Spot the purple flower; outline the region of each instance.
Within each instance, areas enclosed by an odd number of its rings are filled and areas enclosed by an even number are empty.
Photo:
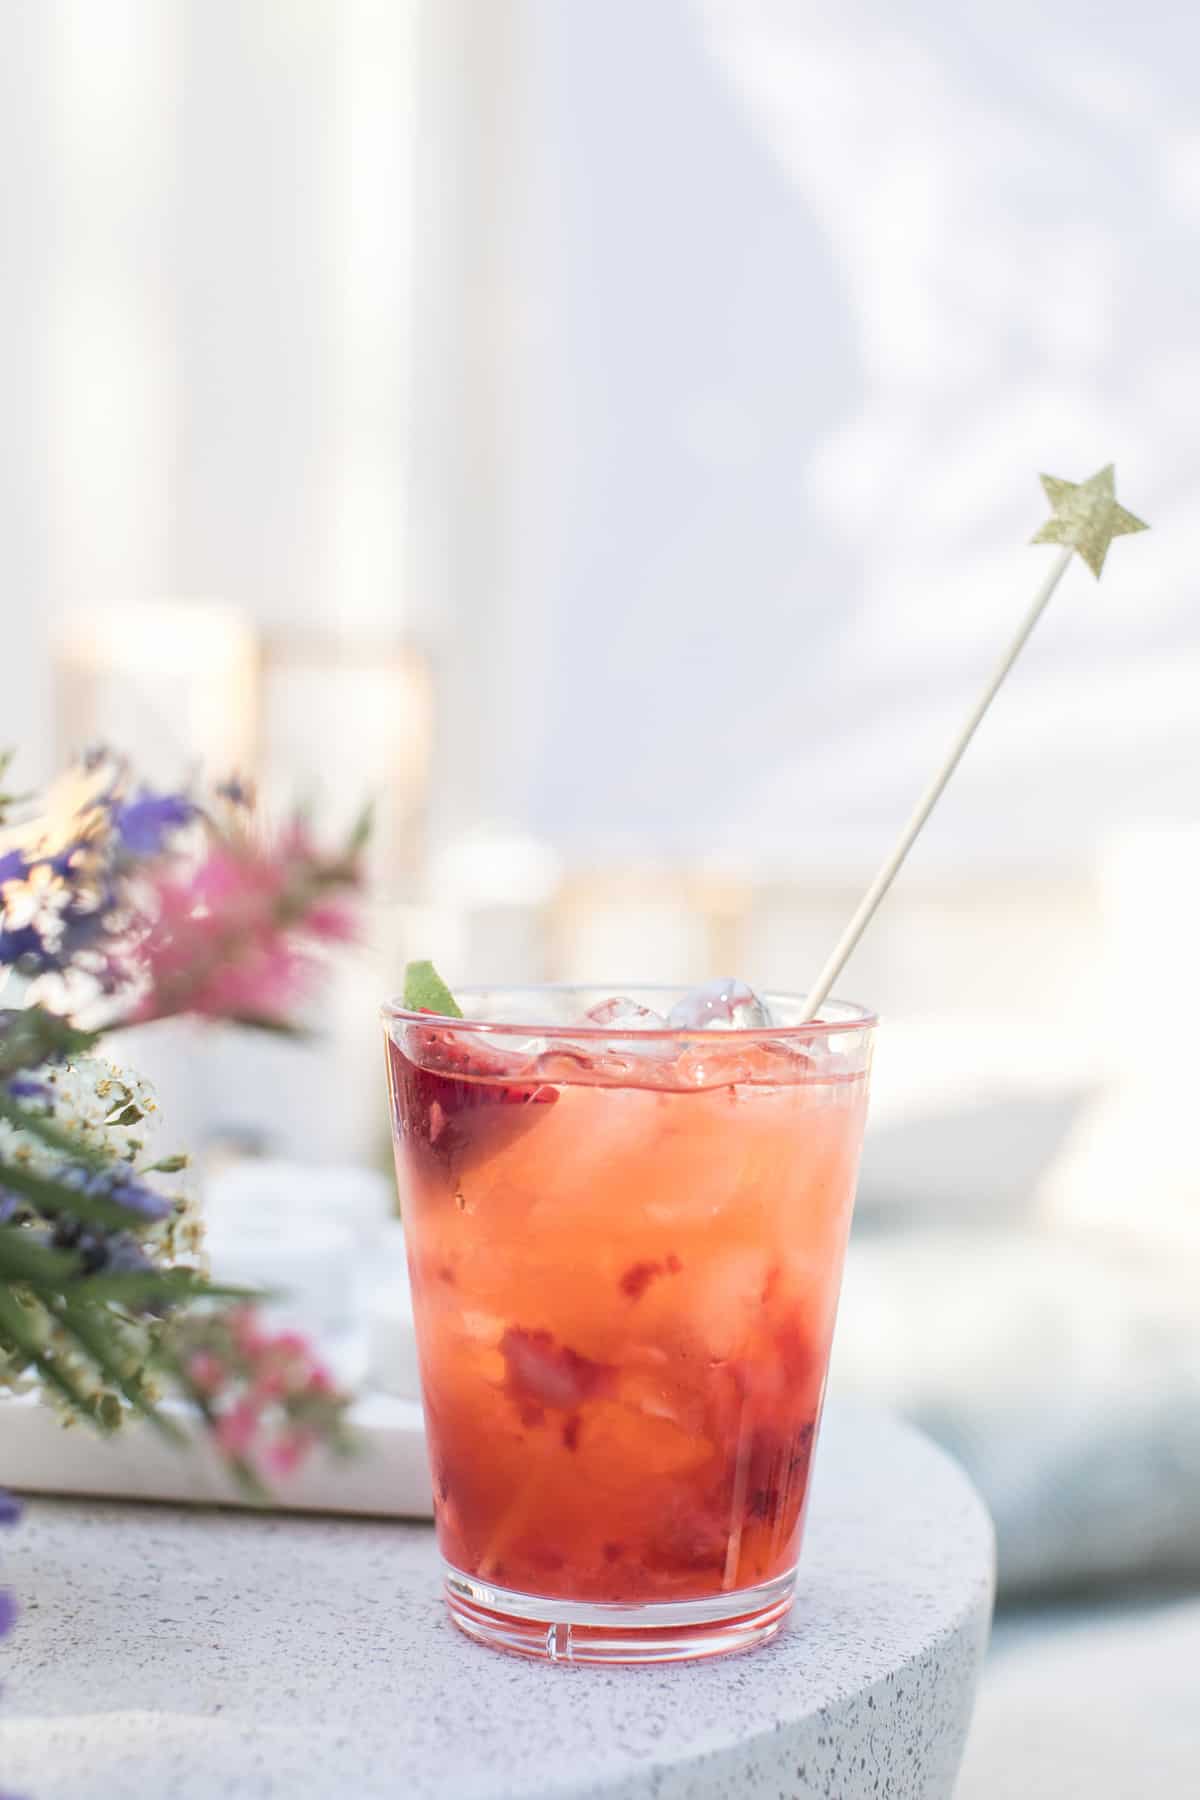
[[[114,1169],[91,1171],[74,1165],[58,1172],[56,1178],[61,1184],[91,1197],[106,1198],[147,1220],[155,1221],[165,1217],[171,1212],[171,1203],[144,1181],[126,1164]]]
[[[104,1266],[109,1273],[144,1273],[152,1270],[152,1263],[135,1239],[128,1233],[121,1233],[109,1240],[107,1247],[107,1260]]]
[[[160,853],[169,834],[189,823],[195,814],[195,805],[183,795],[158,795],[144,789],[134,801],[117,804],[113,811],[113,821],[122,849],[132,856],[151,856]]]
[[[123,1168],[113,1177],[109,1190],[109,1197],[121,1205],[147,1219],[156,1220],[166,1217],[171,1212],[171,1203],[147,1183],[141,1180],[131,1169]]]
[[[115,891],[110,885],[100,894],[81,903],[80,899],[73,899],[60,912],[61,933],[56,956],[60,966],[65,967],[72,963],[81,953],[93,947],[109,928],[112,911],[118,902]]]
[[[63,849],[51,856],[45,859],[46,864],[56,876],[65,879],[72,873],[74,859],[83,847],[80,843],[71,843]]]
[[[13,881],[22,881],[27,877],[28,867],[20,850],[14,848],[0,857],[0,884]]]
[[[8,1588],[0,1588],[0,1638],[4,1637],[11,1629],[17,1615],[18,1608],[13,1593]],[[0,1488],[0,1526],[14,1525],[21,1516],[21,1505],[14,1497]]]
[[[12,1098],[20,1100],[26,1099],[43,1100],[50,1098],[50,1090],[46,1084],[31,1078],[20,1076],[10,1077],[7,1086],[7,1091]]]
[[[44,964],[51,967],[53,959],[47,960],[47,955],[40,935],[31,923],[17,928],[0,928],[0,966],[13,965],[24,959],[36,959],[39,968]]]
[[[100,1273],[145,1273],[153,1266],[135,1239],[126,1231],[107,1236],[102,1230],[84,1231],[74,1222],[65,1222],[60,1219],[50,1240],[54,1248],[76,1249],[80,1257],[81,1272],[85,1275]]]

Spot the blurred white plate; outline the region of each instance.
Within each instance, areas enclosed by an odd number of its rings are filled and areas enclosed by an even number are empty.
[[[130,1421],[113,1438],[101,1439],[81,1427],[64,1428],[57,1414],[31,1394],[0,1397],[0,1481],[18,1491],[244,1506],[248,1501],[205,1440],[197,1439],[190,1448],[171,1445],[142,1420]],[[349,1460],[315,1454],[299,1471],[274,1485],[276,1506],[288,1510],[430,1518],[431,1496],[421,1408],[416,1402],[370,1392],[355,1402],[349,1421],[360,1443],[360,1453]],[[163,1410],[184,1421],[183,1407],[168,1402]]]

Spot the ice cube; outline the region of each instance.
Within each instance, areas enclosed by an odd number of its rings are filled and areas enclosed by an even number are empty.
[[[710,1359],[723,1362],[745,1352],[761,1323],[772,1258],[767,1250],[730,1248],[688,1272],[688,1328],[701,1340]]]
[[[755,1029],[769,1027],[772,1022],[768,1009],[748,985],[732,978],[720,978],[693,989],[672,1007],[667,1023],[673,1028],[683,1030],[715,1029],[720,1030]]]
[[[572,1042],[564,1038],[553,1039],[537,1063],[538,1072],[549,1082],[570,1080],[574,1077],[618,1081],[629,1075],[644,1059],[656,1064],[675,1055],[675,1045],[668,1036],[656,1037],[653,1032],[667,1033],[667,1022],[661,1015],[625,996],[616,996],[592,1006],[578,1022],[585,1027],[604,1029],[611,1035],[606,1045],[593,1038]],[[646,1034],[643,1041],[634,1048],[631,1039]]]
[[[587,1024],[612,1028],[616,1031],[662,1029],[667,1028],[667,1021],[654,1011],[625,996],[616,996],[589,1008],[584,1020]]]

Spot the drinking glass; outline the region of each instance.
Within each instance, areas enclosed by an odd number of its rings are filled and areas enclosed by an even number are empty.
[[[767,993],[772,1026],[759,1029],[635,1029],[586,1021],[606,993],[587,987],[461,990],[462,1021],[407,1010],[396,1002],[383,1008],[396,1162],[411,1276],[437,1530],[449,1607],[461,1629],[485,1643],[549,1660],[647,1662],[701,1657],[764,1641],[778,1629],[791,1603],[866,1109],[874,1016],[833,1000],[807,1023],[801,997]],[[677,990],[619,990],[664,1017]]]

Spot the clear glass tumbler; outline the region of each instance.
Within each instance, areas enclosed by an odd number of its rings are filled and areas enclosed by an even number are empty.
[[[773,1026],[754,1030],[626,1030],[576,1022],[605,995],[597,989],[559,988],[460,991],[464,1021],[384,1007],[396,1161],[411,1273],[438,1534],[452,1616],[469,1635],[495,1646],[554,1660],[638,1662],[696,1658],[763,1641],[778,1629],[790,1603],[866,1112],[873,1015],[835,1001],[807,1024],[800,998],[768,994]],[[679,993],[637,989],[635,998],[664,1015]]]

